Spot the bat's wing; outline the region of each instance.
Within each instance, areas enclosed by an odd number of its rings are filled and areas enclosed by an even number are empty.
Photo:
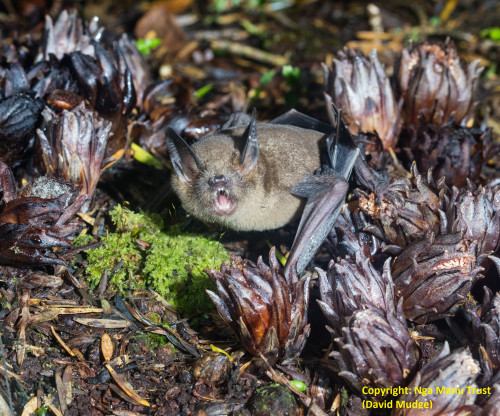
[[[221,126],[220,130],[226,130],[239,127],[242,126],[247,126],[252,120],[252,116],[248,115],[247,113],[241,112],[237,112],[232,114],[226,122]]]
[[[319,131],[324,131],[327,135],[329,167],[322,167],[321,173],[304,179],[302,183],[292,189],[293,194],[307,199],[307,201],[287,263],[287,268],[296,263],[297,272],[300,274],[305,268],[332,229],[343,205],[348,188],[348,181],[359,154],[359,149],[342,121],[340,115],[336,113],[336,126],[331,126],[298,113],[287,112],[283,117],[291,117],[298,122],[309,122],[308,126],[303,124],[298,127],[313,128],[321,127]],[[328,130],[321,125],[328,125]]]
[[[329,124],[316,119],[302,113],[294,109],[293,109],[270,121],[269,124],[290,125],[302,128],[313,130],[327,134],[330,134],[336,131],[335,127]]]
[[[321,245],[331,231],[343,205],[348,188],[348,183],[346,179],[332,170],[323,174],[308,177],[299,185],[291,190],[293,194],[306,198],[307,200],[290,254],[287,263],[287,268],[296,262],[297,271],[300,275],[314,256]]]

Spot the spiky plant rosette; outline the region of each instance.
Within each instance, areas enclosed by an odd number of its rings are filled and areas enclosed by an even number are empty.
[[[325,89],[337,106],[342,110],[344,119],[351,133],[356,135],[360,132],[377,134],[380,139],[384,149],[395,147],[402,123],[400,105],[395,97],[388,78],[382,65],[379,60],[375,49],[367,56],[349,49],[338,52],[338,58],[333,60],[333,69],[328,69],[325,65]]]
[[[463,239],[463,233],[455,233],[435,236],[431,234],[428,238],[413,243],[406,247],[393,263],[392,272],[395,285],[396,295],[404,300],[403,306],[407,318],[419,323],[423,323],[451,315],[451,309],[464,302],[474,282],[482,275],[478,274],[483,271],[482,267],[477,266],[476,256],[470,253],[475,251],[475,244]]]
[[[383,273],[379,273],[371,263],[371,258],[366,258],[360,251],[355,257],[355,261],[341,259],[338,263],[330,262],[327,273],[320,269],[316,269],[319,279],[319,285],[321,298],[318,302],[334,333],[340,334],[340,330],[343,324],[342,319],[350,316],[356,311],[362,309],[366,305],[372,305],[386,311],[393,307],[394,301],[394,287],[390,272],[390,260],[385,261]]]
[[[500,246],[500,187],[476,186],[469,182],[466,187],[459,189],[454,187],[448,192],[449,198],[444,206],[450,232],[464,232],[464,237],[477,242],[477,251],[474,253],[478,259],[478,263],[483,266],[487,256],[492,253],[498,253]]]
[[[475,382],[480,372],[480,366],[468,350],[464,349],[457,350],[450,354],[449,346],[446,341],[441,351],[418,372],[408,386],[408,394],[402,394],[398,400],[404,406],[395,406],[391,416],[418,416],[423,414],[442,415],[471,415],[480,410],[474,403],[477,395],[477,386]],[[403,404],[421,403],[421,408],[409,408]],[[427,403],[427,408],[422,407]]]
[[[440,206],[440,189],[442,184],[435,184],[430,173],[426,181],[413,165],[411,177],[398,179],[388,185],[368,194],[361,190],[357,191],[359,195],[359,208],[373,220],[373,224],[364,228],[388,244],[402,248],[413,242],[421,239],[433,232],[439,232],[441,223]]]
[[[364,259],[360,252],[354,261],[341,260],[338,264],[331,263],[327,274],[318,269],[321,298],[318,302],[330,325],[329,330],[332,334],[337,348],[329,354],[334,361],[334,366],[340,376],[358,392],[363,393],[363,386],[382,387],[398,386],[404,384],[406,377],[414,370],[419,358],[418,348],[410,335],[402,306],[402,300],[396,305],[394,286],[390,273],[390,260],[385,261],[383,274],[379,273],[371,264],[369,259]],[[381,396],[373,398],[381,401]]]
[[[419,357],[418,348],[409,333],[401,302],[396,307],[392,306],[389,310],[385,311],[372,305],[368,305],[357,311],[348,318],[343,319],[342,335],[334,339],[337,348],[329,354],[335,362],[339,376],[360,393],[364,393],[362,388],[366,386],[384,388],[402,385],[415,368]],[[373,397],[374,400],[381,400],[382,396]]]
[[[448,187],[443,180],[435,181],[430,170],[425,179],[413,164],[410,178],[399,179],[375,192],[368,194],[359,189],[359,208],[373,220],[373,224],[365,227],[365,230],[372,233],[389,245],[393,246],[396,253],[413,242],[427,238],[432,232],[436,235],[445,234],[463,233],[463,238],[475,243],[470,246],[479,264],[483,264],[486,256],[497,251],[500,244],[500,191],[499,187],[477,186],[469,182],[465,188]]]
[[[271,248],[268,267],[259,256],[257,263],[237,258],[230,265],[223,263],[220,270],[205,270],[216,287],[218,295],[211,291],[207,291],[223,320],[232,327],[249,353],[257,357],[262,355],[272,364],[299,356],[304,346],[311,329],[307,321],[310,276],[300,280],[294,271],[296,267],[290,267],[288,277],[284,275],[275,254],[275,249]]]
[[[71,111],[65,110],[59,115],[47,108],[43,111],[44,123],[43,128],[37,130],[42,152],[42,158],[45,169],[50,176],[63,179],[76,184],[80,187],[80,194],[92,197],[99,178],[111,127],[111,123],[101,119],[86,107],[84,102]]]
[[[479,59],[467,64],[460,58],[453,42],[448,40],[443,46],[426,43],[418,44],[402,50],[400,59],[396,71],[398,89],[404,101],[403,110],[403,117],[406,125],[433,124],[441,127],[446,125],[451,121],[465,126],[473,115],[477,85],[482,69],[479,65]]]

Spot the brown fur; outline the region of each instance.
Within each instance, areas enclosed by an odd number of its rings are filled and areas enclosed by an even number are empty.
[[[324,150],[324,134],[315,131],[287,125],[257,124],[257,131],[259,146],[259,156],[256,168],[246,176],[241,176],[238,170],[244,145],[242,137],[245,127],[241,127],[209,134],[191,146],[202,163],[203,168],[192,182],[183,182],[176,174],[172,175],[172,184],[185,209],[195,216],[205,221],[218,223],[236,230],[262,230],[278,228],[293,220],[301,211],[304,201],[290,193],[291,188],[299,184],[304,177],[311,175],[320,165],[320,155]],[[213,209],[214,197],[207,180],[216,175],[224,175],[232,180],[231,198],[235,204],[235,210],[229,215],[220,215]]]

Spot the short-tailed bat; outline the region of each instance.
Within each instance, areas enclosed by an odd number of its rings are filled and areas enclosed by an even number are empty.
[[[292,110],[269,123],[256,123],[255,113],[251,117],[242,113],[236,113],[217,131],[209,134],[190,146],[171,128],[166,130],[167,146],[175,173],[172,177],[172,185],[186,210],[200,219],[219,224],[235,230],[264,230],[282,227],[302,213],[302,217],[289,259],[297,262],[296,266],[299,273],[304,269],[330,231],[343,203],[348,186],[347,181],[360,151],[337,115],[334,127]]]

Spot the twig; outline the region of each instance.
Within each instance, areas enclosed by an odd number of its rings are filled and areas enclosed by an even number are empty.
[[[214,50],[219,50],[230,53],[250,59],[258,61],[275,66],[282,66],[288,63],[288,59],[283,56],[272,54],[256,48],[246,45],[225,40],[211,40],[211,45]]]

